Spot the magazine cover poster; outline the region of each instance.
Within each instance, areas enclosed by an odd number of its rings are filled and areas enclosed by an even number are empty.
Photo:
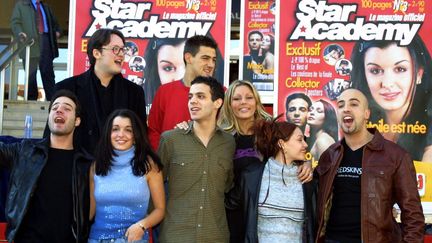
[[[254,84],[258,91],[274,91],[275,40],[275,20],[276,6],[274,0],[243,0],[241,6],[243,11],[241,27],[241,40],[243,48],[242,57],[240,57],[240,63],[242,72],[240,75],[242,79],[250,81]]]
[[[300,126],[308,137],[308,158],[316,163],[324,150],[335,141],[341,138],[341,133],[338,129],[336,117],[336,101],[341,92],[350,87],[358,88],[367,96],[371,111],[371,116],[367,126],[377,128],[387,139],[395,142],[409,152],[416,163],[419,183],[419,191],[423,201],[432,201],[432,185],[426,181],[432,175],[430,171],[432,159],[432,138],[431,123],[432,119],[431,96],[432,87],[431,58],[431,16],[432,10],[431,3],[420,0],[347,0],[343,1],[323,0],[301,0],[297,1],[280,1],[279,72],[277,114],[284,113],[287,121],[293,122]]]
[[[82,0],[78,1],[71,1],[71,23],[72,40],[69,42],[73,51],[73,55],[71,59],[71,75],[77,75],[89,69],[90,65],[86,53],[88,40],[95,31],[101,28],[111,28],[120,30],[126,38],[125,46],[127,50],[124,60],[122,73],[124,77],[144,88],[148,112],[154,96],[159,86],[166,83],[182,79],[185,72],[185,65],[183,59],[183,51],[186,38],[198,35],[205,35],[214,39],[218,44],[216,69],[215,74],[216,79],[222,83],[224,82],[224,65],[226,37],[227,26],[226,21],[226,9],[231,6],[221,0],[130,0],[126,1],[120,0]]]

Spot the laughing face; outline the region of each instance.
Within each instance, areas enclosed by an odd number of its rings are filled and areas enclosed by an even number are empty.
[[[80,124],[80,118],[76,116],[76,106],[74,102],[69,98],[62,96],[56,99],[52,104],[48,119],[48,124],[50,131],[52,134],[60,136],[72,134],[74,130],[74,128]]]
[[[345,135],[350,135],[355,134],[361,131],[366,129],[366,123],[369,118],[370,114],[368,107],[366,98],[360,91],[353,89],[349,89],[342,92],[337,101],[337,118],[341,128]]]
[[[364,58],[366,79],[372,96],[376,102],[383,110],[405,113],[409,106],[411,98],[413,94],[413,88],[415,80],[422,77],[423,70],[421,69],[413,76],[414,70],[413,61],[407,48],[405,47],[400,47],[395,44],[391,44],[391,45],[382,49],[377,47],[373,47],[367,50]]]
[[[110,42],[99,50],[95,49],[93,51],[93,56],[95,57],[96,61],[95,65],[95,69],[103,73],[111,75],[115,75],[121,73],[122,69],[122,65],[124,60],[125,54],[123,48],[124,48],[124,44],[122,40],[118,35],[112,34],[111,37]],[[115,53],[115,50],[118,50],[118,53]]]

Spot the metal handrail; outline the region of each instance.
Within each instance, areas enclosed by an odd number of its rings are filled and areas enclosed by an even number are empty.
[[[32,46],[34,43],[34,39],[28,39],[23,42],[23,45],[16,49],[1,65],[0,63],[0,71],[4,70],[13,59],[15,56],[19,55],[20,52],[28,46]],[[7,51],[9,49],[19,41],[14,40],[14,41],[0,53],[0,59]]]
[[[13,49],[12,48],[17,42],[18,44],[18,39],[13,39],[12,42],[10,42],[8,46],[0,52],[0,59],[6,54],[9,49]]]
[[[34,39],[22,39],[23,45],[18,48],[14,51],[12,53],[0,66],[0,134],[2,134],[3,130],[3,122],[4,102],[5,80],[5,69],[13,59],[16,56],[25,48],[26,48],[26,66],[25,70],[26,74],[25,86],[24,95],[24,99],[27,100],[28,85],[29,69],[30,50],[30,46],[34,44]],[[12,41],[12,42],[6,49],[2,51],[0,57],[2,57],[7,51],[8,50],[18,43],[18,40],[14,41]]]

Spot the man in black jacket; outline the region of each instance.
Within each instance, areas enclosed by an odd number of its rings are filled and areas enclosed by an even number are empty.
[[[146,128],[146,112],[143,88],[124,78],[121,73],[126,50],[124,36],[120,31],[111,29],[98,29],[88,41],[87,53],[91,66],[89,70],[79,75],[67,79],[56,84],[56,89],[66,89],[70,90],[76,94],[82,106],[82,121],[81,126],[77,128],[75,141],[80,145],[88,152],[93,154],[102,129],[108,115],[113,111],[121,108],[133,110],[139,117]]]
[[[48,124],[50,131],[50,136],[40,141],[24,140],[20,143],[6,144],[0,143],[0,169],[6,168],[10,170],[10,185],[6,204],[7,234],[8,241],[17,243],[24,242],[87,242],[89,230],[89,170],[92,158],[74,147],[73,139],[74,129],[81,123],[80,112],[80,106],[76,96],[68,90],[61,90],[54,94],[49,110]]]

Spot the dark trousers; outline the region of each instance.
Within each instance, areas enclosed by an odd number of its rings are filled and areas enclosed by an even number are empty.
[[[49,101],[53,95],[55,82],[55,77],[53,67],[53,63],[54,55],[51,48],[48,32],[40,35],[39,42],[40,40],[40,54],[39,58],[30,58],[29,76],[28,85],[28,100],[37,100],[38,96],[37,78],[37,70],[39,65],[39,70],[41,75],[43,86],[46,96],[46,100]],[[25,68],[25,57],[23,61]]]

